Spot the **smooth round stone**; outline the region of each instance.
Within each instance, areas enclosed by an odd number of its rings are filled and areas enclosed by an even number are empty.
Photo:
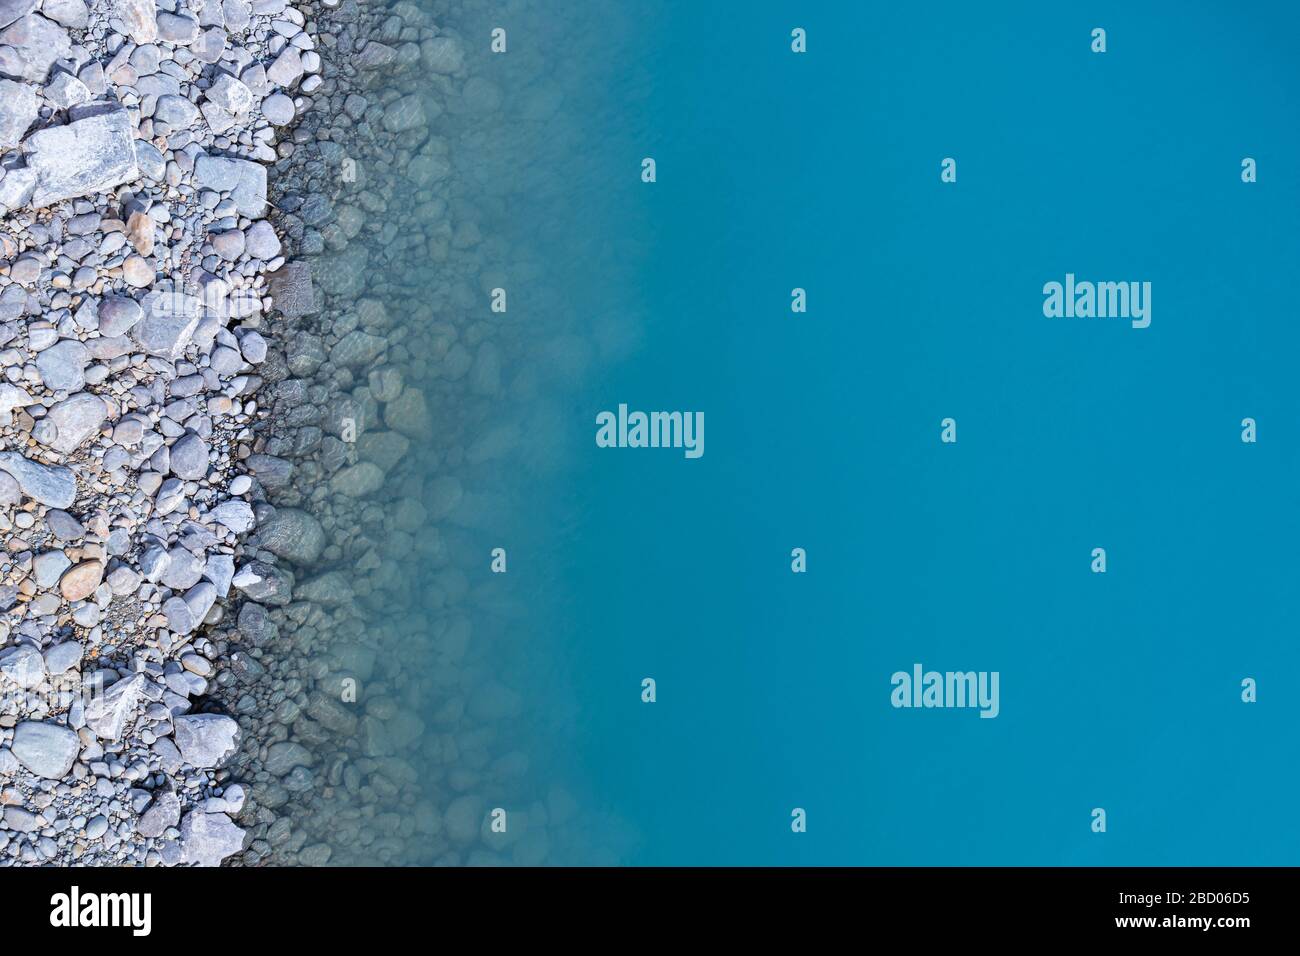
[[[274,125],[285,126],[292,122],[296,114],[296,110],[292,99],[286,95],[276,92],[262,101],[262,112],[265,118]]]
[[[154,268],[146,259],[137,255],[132,255],[126,259],[122,266],[123,278],[129,285],[138,288],[147,287],[153,283],[155,276]]]

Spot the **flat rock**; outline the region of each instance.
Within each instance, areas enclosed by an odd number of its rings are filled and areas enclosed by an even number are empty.
[[[62,466],[50,466],[26,458],[18,452],[6,451],[0,453],[0,470],[8,473],[17,481],[24,495],[42,504],[61,509],[69,508],[75,500],[76,490],[75,478],[70,469]]]
[[[137,833],[147,838],[155,838],[161,836],[167,828],[175,826],[180,819],[181,807],[180,800],[174,792],[167,791],[157,797],[145,812],[141,814],[137,823]]]
[[[256,162],[201,153],[195,160],[194,175],[197,186],[217,191],[230,193],[240,213],[252,219],[260,219],[266,214],[267,168]]]
[[[11,750],[20,762],[33,773],[46,779],[62,779],[70,770],[80,750],[80,742],[75,732],[68,727],[50,722],[24,721],[15,727]]]
[[[102,694],[93,697],[85,708],[86,725],[101,739],[115,741],[121,737],[129,722],[134,718],[147,681],[145,675],[138,673],[115,682]]]
[[[143,318],[143,310],[139,304],[132,299],[121,297],[107,297],[101,301],[98,307],[99,333],[103,336],[111,337],[125,334]]]
[[[74,339],[63,339],[38,354],[36,364],[38,370],[46,387],[53,391],[77,391],[85,384],[84,370],[90,359],[90,354],[85,345]]]
[[[219,73],[206,93],[208,99],[222,109],[233,114],[243,113],[252,107],[253,94],[246,84],[227,73]]]
[[[36,13],[30,13],[21,17],[0,31],[0,74],[41,84],[45,82],[54,63],[69,56],[72,44],[65,29],[54,22]]]
[[[148,295],[140,304],[143,311],[143,319],[131,329],[131,334],[136,341],[147,353],[173,359],[178,358],[189,343],[202,317],[204,307],[199,299],[179,293],[167,292],[156,292]]]
[[[336,366],[351,367],[364,366],[382,354],[388,343],[383,337],[372,335],[360,329],[355,329],[342,337],[331,349],[330,359]]]
[[[0,182],[0,212],[14,210],[27,205],[30,201],[35,188],[36,178],[35,171],[24,167],[9,170]]]
[[[7,650],[4,656],[0,658],[0,674],[23,689],[31,689],[40,685],[46,675],[45,662],[39,651],[30,645],[22,645]]]
[[[70,29],[83,29],[87,26],[89,12],[85,0],[44,0],[41,4],[41,11],[42,15]]]
[[[101,193],[140,177],[134,146],[134,130],[126,110],[116,109],[31,134],[23,144],[28,166],[37,175],[32,204],[39,208],[62,200]]]
[[[16,147],[39,114],[39,101],[35,86],[0,78],[0,150]]]
[[[33,12],[39,4],[39,0],[0,0],[0,28],[6,27],[23,17]]]

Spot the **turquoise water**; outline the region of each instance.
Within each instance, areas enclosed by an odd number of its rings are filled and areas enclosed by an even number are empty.
[[[512,27],[511,52],[498,60],[507,118],[546,105],[545,120],[514,127],[509,168],[496,169],[488,142],[476,167],[513,183],[491,223],[504,244],[511,310],[497,321],[520,343],[500,398],[515,449],[498,466],[493,528],[468,536],[466,552],[482,556],[474,594],[516,608],[484,670],[520,695],[535,772],[517,798],[542,800],[559,783],[576,796],[585,838],[556,846],[548,862],[671,864],[1294,864],[1300,841],[1288,818],[1295,788],[1297,503],[1293,296],[1296,127],[1295,10],[1274,4],[1248,19],[1210,3],[1047,10],[1036,4],[816,4],[591,3],[543,33]],[[706,451],[597,448],[595,414],[618,407],[705,412]],[[924,668],[1000,673],[1000,713],[891,707],[891,674]],[[1151,323],[1044,317],[1042,286],[1065,278],[1151,282]],[[516,88],[508,71],[542,62],[551,87]],[[487,573],[487,550],[508,545],[509,574]],[[790,52],[791,28],[807,29],[807,54]],[[1242,157],[1258,160],[1259,182],[1241,182]],[[1259,442],[1241,442],[1242,418],[1258,420]],[[958,442],[940,442],[940,421],[955,418]],[[807,289],[807,313],[790,311],[794,287]],[[943,158],[957,160],[957,182],[940,182]],[[1241,702],[1245,677],[1258,681],[1258,703]],[[1107,29],[1107,52],[1089,51],[1096,26]],[[807,573],[790,571],[795,547],[807,549]],[[791,832],[792,809],[807,811],[807,833]],[[1096,547],[1107,550],[1106,574],[1089,570]],[[1093,808],[1106,809],[1107,832],[1091,832]],[[645,156],[656,159],[657,182],[640,180]],[[657,701],[641,701],[645,677],[657,681]]]

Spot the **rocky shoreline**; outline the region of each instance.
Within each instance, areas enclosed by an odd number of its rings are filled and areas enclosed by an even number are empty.
[[[593,838],[564,788],[539,778],[529,733],[551,718],[530,712],[507,665],[526,613],[518,597],[488,573],[485,533],[501,527],[515,504],[509,474],[528,454],[525,430],[500,401],[539,398],[528,350],[544,347],[488,307],[494,290],[539,269],[535,255],[506,239],[512,190],[508,157],[522,126],[540,132],[561,101],[535,51],[513,55],[517,74],[534,78],[508,123],[502,117],[503,87],[484,67],[498,4],[255,0],[0,0],[0,469],[0,693],[0,864],[252,865],[544,863]],[[513,23],[551,24],[555,13],[518,6]],[[452,23],[482,36],[470,45]]]
[[[244,809],[248,791],[220,771],[244,742],[237,721],[212,703],[213,680],[225,665],[224,646],[206,631],[224,620],[233,582],[251,577],[239,540],[252,526],[257,478],[246,473],[257,421],[272,276],[286,273],[280,240],[268,220],[266,168],[303,95],[320,85],[320,61],[302,13],[282,0],[228,0],[191,5],[141,0],[5,0],[0,5],[0,363],[0,527],[6,538],[0,573],[1,804],[0,861],[9,864],[215,865],[241,850],[247,834],[232,818]]]

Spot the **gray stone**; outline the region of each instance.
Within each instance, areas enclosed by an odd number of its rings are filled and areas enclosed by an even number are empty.
[[[45,97],[58,108],[66,110],[79,105],[89,102],[93,97],[90,91],[82,81],[68,73],[56,71],[45,89]]]
[[[10,169],[0,181],[0,211],[10,211],[26,206],[30,201],[35,189],[36,181],[36,174],[34,170],[23,167],[22,168]]]
[[[262,218],[266,211],[267,173],[263,165],[252,161],[199,154],[195,161],[194,174],[196,183],[201,187],[221,192],[229,192],[240,213],[254,219]]]
[[[285,569],[260,561],[250,561],[240,567],[231,583],[250,600],[274,606],[283,606],[289,604],[292,599],[294,583],[294,575]]]
[[[20,453],[12,451],[0,451],[0,470],[8,473],[17,481],[24,495],[42,504],[57,508],[66,509],[75,501],[76,485],[74,475],[67,467],[46,465],[26,458]]]
[[[186,128],[193,124],[199,117],[199,108],[185,97],[177,95],[165,95],[158,98],[154,112],[154,119],[165,123],[172,128]]]
[[[90,353],[84,344],[74,339],[64,339],[38,354],[36,364],[44,384],[52,391],[77,391],[85,385],[84,370],[90,359]]]
[[[16,648],[7,649],[3,657],[0,657],[0,674],[25,690],[39,686],[45,678],[46,671],[44,661],[38,649],[28,645],[21,645]]]
[[[21,18],[33,12],[39,4],[39,0],[0,0],[0,28],[6,27]]]
[[[6,806],[3,812],[3,821],[9,829],[22,833],[29,833],[40,829],[43,825],[37,815],[29,810],[16,806]]]
[[[100,739],[114,741],[120,739],[129,722],[133,720],[147,683],[145,675],[137,673],[117,681],[101,694],[94,696],[85,708],[86,724]]]
[[[168,791],[157,797],[145,812],[141,814],[137,823],[137,833],[147,838],[155,838],[161,836],[167,828],[175,826],[180,819],[181,807],[180,800],[174,792]]]
[[[85,534],[85,527],[71,515],[61,509],[50,509],[45,516],[46,524],[55,538],[64,541],[74,541],[82,539]]]
[[[168,559],[161,573],[161,582],[168,587],[178,591],[187,589],[197,583],[203,572],[203,562],[188,549],[178,544],[167,551]]]
[[[99,330],[101,335],[111,337],[125,334],[140,321],[144,314],[140,305],[132,299],[121,297],[109,297],[102,300],[98,307]]]
[[[173,719],[175,741],[185,762],[191,766],[203,769],[217,768],[238,751],[240,732],[237,722],[228,716],[213,714],[196,714],[177,717]]]
[[[83,655],[82,645],[77,640],[69,640],[55,645],[44,652],[45,667],[49,674],[57,676],[71,670],[79,665]]]
[[[241,534],[251,529],[254,525],[254,516],[252,508],[245,500],[231,499],[218,505],[210,511],[210,517],[215,521],[230,529],[234,533]]]
[[[362,497],[378,491],[384,484],[385,474],[375,463],[364,461],[341,469],[331,478],[330,487],[334,492],[351,497]]]
[[[36,173],[36,186],[32,201],[35,206],[44,207],[61,200],[100,193],[139,177],[134,146],[134,130],[126,110],[117,109],[75,121],[64,126],[52,127],[32,133],[23,144],[28,167]]]
[[[196,18],[164,12],[156,15],[158,38],[168,42],[184,45],[191,43],[199,37],[199,24]]]
[[[268,772],[276,776],[284,776],[296,767],[311,767],[315,761],[311,752],[301,744],[291,741],[281,741],[271,745],[268,749],[264,767]]]
[[[174,596],[163,603],[162,611],[166,618],[168,629],[179,635],[186,635],[192,632],[199,623],[196,619],[191,609],[184,599]]]
[[[43,0],[41,7],[42,15],[66,27],[73,29],[84,29],[88,22],[88,9],[84,0]]]
[[[219,73],[206,93],[207,98],[222,109],[233,114],[243,113],[252,107],[253,94],[243,82],[227,73]]]
[[[45,418],[57,428],[55,436],[49,443],[51,448],[64,454],[71,453],[97,433],[107,417],[107,407],[102,399],[90,393],[81,392],[53,406]]]
[[[253,258],[268,261],[279,255],[282,247],[274,228],[267,220],[260,220],[249,227],[245,232],[245,248],[249,256]]]
[[[170,463],[172,473],[184,480],[197,480],[206,476],[209,465],[209,450],[207,444],[197,434],[188,433],[178,438],[171,448]]]
[[[183,862],[204,866],[218,866],[224,858],[240,851],[245,837],[245,831],[236,826],[226,814],[191,811],[181,820],[180,827]]]
[[[0,78],[0,150],[7,149],[18,145],[28,129],[36,119],[39,112],[39,101],[36,88],[30,85]]]
[[[41,84],[46,81],[51,67],[59,59],[67,58],[71,51],[71,42],[64,28],[39,14],[28,13],[0,31],[0,74]]]
[[[307,512],[293,508],[279,508],[264,522],[259,531],[261,546],[276,556],[300,565],[310,565],[319,557],[326,544],[325,532],[319,521]]]
[[[331,350],[330,359],[336,365],[346,367],[358,367],[366,365],[382,354],[387,344],[384,338],[367,333],[359,329],[354,329],[337,342]]]
[[[70,770],[80,750],[80,742],[75,732],[65,726],[50,722],[22,721],[15,728],[11,749],[19,761],[35,775],[49,779],[62,779]]]
[[[283,50],[266,70],[267,77],[270,82],[286,89],[292,87],[302,76],[304,72],[300,51],[295,47],[289,44]]]
[[[38,587],[45,589],[51,588],[57,584],[63,573],[73,563],[60,549],[41,553],[34,557],[32,562],[33,576]]]
[[[132,336],[147,353],[173,359],[178,358],[189,343],[202,317],[203,311],[201,300],[180,293],[166,292],[156,292],[148,295],[141,303],[144,317],[132,330]]]
[[[296,115],[296,108],[292,99],[288,96],[281,93],[276,93],[267,97],[261,104],[262,115],[272,124],[278,126],[286,126],[293,122]]]
[[[217,596],[217,586],[208,581],[201,581],[184,594],[184,601],[190,610],[197,625],[202,622],[216,602]]]

